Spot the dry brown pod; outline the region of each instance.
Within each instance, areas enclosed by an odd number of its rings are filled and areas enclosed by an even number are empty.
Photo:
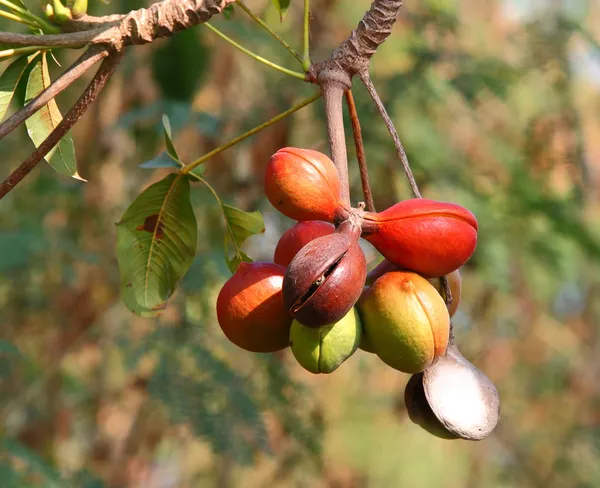
[[[341,224],[335,233],[318,238],[310,242],[299,251],[290,263],[283,281],[284,306],[297,321],[308,327],[318,327],[333,324],[342,319],[354,305],[362,292],[366,277],[366,259],[358,243],[360,235],[360,226],[350,221],[346,221]]]

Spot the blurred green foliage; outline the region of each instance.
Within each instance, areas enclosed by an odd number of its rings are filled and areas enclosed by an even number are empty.
[[[474,212],[480,224],[478,250],[463,271],[463,294],[455,325],[460,349],[497,384],[501,398],[501,422],[491,437],[477,444],[433,438],[408,421],[402,398],[407,376],[389,369],[372,355],[360,351],[331,376],[313,376],[298,368],[289,351],[266,356],[242,352],[223,338],[213,310],[219,288],[230,274],[223,249],[225,231],[221,209],[205,186],[192,184],[192,201],[198,221],[198,252],[161,320],[134,318],[120,300],[115,224],[136,196],[171,170],[154,161],[165,151],[161,116],[169,115],[179,158],[188,162],[291,106],[312,89],[243,57],[201,26],[154,45],[132,48],[103,96],[73,130],[82,183],[59,175],[42,165],[0,204],[0,409],[3,441],[0,462],[1,486],[135,487],[139,486],[348,487],[591,487],[600,485],[600,330],[600,57],[600,12],[595,2],[499,2],[467,0],[407,1],[392,35],[373,58],[372,75],[395,121],[424,196],[463,204]],[[205,163],[204,176],[229,206],[264,213],[266,233],[249,238],[242,249],[256,260],[270,260],[279,235],[292,223],[275,212],[262,193],[262,173],[270,155],[286,144],[326,151],[323,105],[321,101]],[[353,90],[361,120],[377,208],[384,208],[410,195],[390,138],[365,90],[357,82]],[[357,25],[369,2],[313,0],[312,40],[313,60],[322,59]],[[214,19],[214,24],[253,50],[286,66],[294,61],[237,8],[231,20]],[[292,1],[284,23],[270,0],[247,3],[294,46],[300,46],[301,4]],[[4,176],[34,149],[22,128],[0,143]],[[108,5],[92,1],[92,14],[100,15],[140,7],[143,2],[114,0]],[[362,199],[353,143],[349,141],[353,202]],[[57,100],[64,113],[83,87],[78,83]],[[67,52],[57,55],[64,65],[76,55]]]

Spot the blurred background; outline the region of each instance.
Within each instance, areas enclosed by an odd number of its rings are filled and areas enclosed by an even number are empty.
[[[501,396],[501,422],[491,436],[479,443],[439,440],[409,422],[402,397],[409,376],[386,367],[376,356],[359,350],[331,376],[313,375],[300,369],[289,351],[271,355],[244,353],[224,339],[215,318],[215,297],[229,275],[223,252],[224,229],[220,211],[208,189],[194,183],[191,196],[199,223],[199,253],[161,320],[137,319],[120,302],[114,225],[141,190],[168,172],[138,167],[164,151],[161,114],[169,114],[180,156],[188,162],[311,95],[316,89],[248,59],[201,26],[148,46],[131,48],[101,98],[73,129],[80,173],[89,183],[61,177],[44,163],[0,203],[0,481],[1,487],[299,487],[589,488],[600,486],[600,3],[589,0],[423,0],[405,3],[392,35],[372,59],[372,76],[394,119],[424,196],[463,204],[476,214],[480,225],[478,250],[463,270],[463,295],[454,326],[462,353],[494,381]],[[256,260],[271,260],[278,236],[293,223],[274,211],[262,193],[262,174],[270,155],[286,144],[328,151],[321,100],[207,162],[205,176],[227,203],[265,214],[266,232],[250,239],[244,249]],[[355,82],[355,93],[378,210],[410,196],[391,140],[362,86]],[[312,60],[322,60],[355,27],[370,3],[365,0],[312,0]],[[238,8],[231,19],[215,18],[211,23],[261,55],[297,70],[293,59]],[[299,50],[301,43],[301,2],[293,1],[284,23],[269,0],[248,0],[248,5]],[[23,127],[0,143],[2,179],[33,150]],[[124,13],[147,4],[137,0],[113,0],[109,4],[91,2],[92,14]],[[348,138],[353,202],[362,200],[353,144]],[[85,86],[84,79],[58,98],[63,114]],[[63,68],[78,55],[74,51],[56,54]],[[378,256],[365,245],[373,265]]]

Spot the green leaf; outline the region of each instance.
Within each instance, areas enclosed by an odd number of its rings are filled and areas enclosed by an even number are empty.
[[[172,141],[172,131],[169,117],[165,114],[163,114],[162,119],[165,141],[167,152],[174,160],[179,161],[179,157]]]
[[[136,198],[117,225],[117,255],[121,278],[121,295],[127,307],[136,314],[145,317],[158,316],[166,307],[166,303],[174,291],[176,283],[182,278],[191,265],[195,253],[197,241],[197,224],[190,200],[190,186],[188,177],[181,174],[171,174],[162,180],[152,185]]]
[[[272,0],[280,16],[280,20],[282,23],[288,10],[290,5],[290,0]]]
[[[227,266],[231,273],[235,273],[237,269],[242,262],[254,262],[247,254],[240,250],[231,258],[226,254],[226,258]],[[227,236],[226,239],[227,241]]]
[[[248,212],[244,211],[226,204],[222,205],[225,217],[229,224],[231,237],[235,240],[239,247],[245,242],[248,237],[265,232],[265,226],[263,217],[260,211]]]
[[[18,84],[27,66],[28,62],[27,57],[21,57],[7,67],[0,77],[0,121],[3,119],[14,96]]]
[[[47,138],[60,122],[62,117],[54,98],[40,110],[26,121],[27,131],[36,148]],[[74,144],[69,131],[45,157],[46,161],[59,173],[84,181],[77,172]],[[44,52],[30,72],[26,90],[25,104],[30,101],[51,84],[46,55]]]
[[[235,11],[234,10],[234,5],[232,4],[228,4],[222,11],[222,13],[225,19],[227,20],[231,20],[233,17]]]
[[[246,254],[240,250],[240,246],[245,242],[248,237],[265,232],[264,220],[262,214],[258,211],[249,213],[223,203],[222,207],[225,218],[227,222],[228,231],[225,236],[225,246],[227,266],[233,274],[241,262],[252,262],[252,259]],[[233,244],[235,251],[234,257],[230,259],[228,254],[229,244]]]
[[[140,164],[139,163],[139,167],[147,169],[166,168],[179,168],[179,164],[165,151],[153,159]]]

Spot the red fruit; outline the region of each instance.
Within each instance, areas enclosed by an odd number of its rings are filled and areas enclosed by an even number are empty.
[[[289,344],[289,336],[292,318],[285,309],[283,303],[282,284],[286,268],[273,263],[250,263],[242,262],[236,272],[225,284],[219,294],[216,305],[218,322],[226,337],[233,343],[243,349],[253,352],[272,352],[286,348]]]
[[[465,208],[458,205],[420,198],[403,201],[379,213],[365,213],[363,225],[363,237],[373,244],[381,254],[398,267],[416,272],[428,279],[448,274],[462,266],[472,255],[476,247],[478,224],[473,214]]]
[[[274,255],[274,263],[287,267],[297,253],[307,244],[316,238],[331,234],[335,231],[335,227],[330,223],[322,221],[304,221],[298,223],[283,233],[278,242]]]
[[[267,166],[265,177],[265,192],[272,205],[285,215],[298,221],[319,220],[333,222],[342,218],[348,214],[341,200],[340,191],[341,186],[337,170],[333,162],[325,155],[317,151],[295,148],[283,148],[276,152],[271,158]]]

